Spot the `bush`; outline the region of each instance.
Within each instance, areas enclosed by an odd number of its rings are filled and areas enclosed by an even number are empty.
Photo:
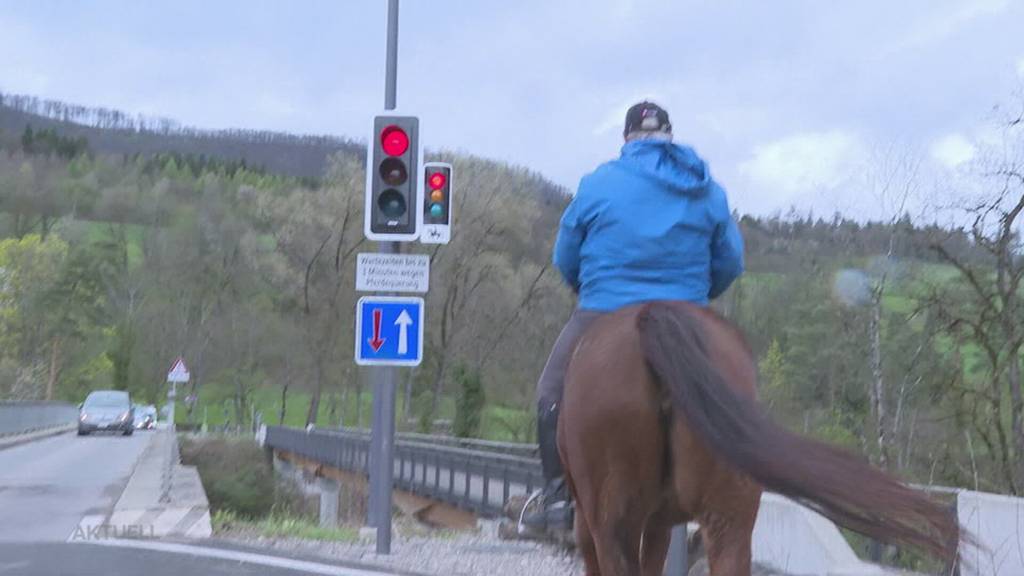
[[[181,439],[181,458],[183,463],[197,467],[213,513],[221,511],[229,511],[241,517],[262,518],[271,512],[275,503],[275,485],[272,467],[262,450],[249,440],[217,438],[212,438],[199,441]]]
[[[478,435],[485,401],[485,395],[479,370],[470,369],[461,363],[455,369],[454,377],[459,391],[456,401],[456,412],[453,424],[453,434],[458,437],[474,437]]]
[[[230,511],[221,511],[213,514],[211,522],[216,533],[234,532],[253,533],[269,538],[292,538],[310,540],[353,542],[358,540],[358,530],[350,527],[321,528],[315,519],[283,515],[275,513],[259,520],[247,520]]]

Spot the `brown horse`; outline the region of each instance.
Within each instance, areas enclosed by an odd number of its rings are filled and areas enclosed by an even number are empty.
[[[960,536],[957,522],[945,509],[859,458],[825,444],[791,433],[772,422],[756,402],[756,364],[739,331],[711,310],[681,302],[656,302],[630,307],[600,318],[590,327],[576,348],[568,371],[559,432],[559,448],[577,504],[576,537],[589,576],[661,575],[673,526],[693,519],[700,523],[712,576],[751,574],[751,538],[763,486],[810,506],[839,524],[882,541],[912,545],[949,561],[955,556]]]

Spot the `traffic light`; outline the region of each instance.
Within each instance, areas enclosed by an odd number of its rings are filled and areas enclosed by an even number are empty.
[[[418,118],[409,116],[375,116],[367,157],[367,176],[364,224],[365,234],[368,239],[382,241],[408,241],[417,239],[422,217],[416,207],[420,205],[419,187],[416,176],[419,172],[420,160],[420,150],[418,138]]]
[[[450,241],[452,210],[452,166],[446,163],[436,162],[429,162],[424,165],[423,177],[424,187],[422,210],[423,226],[420,238],[421,243],[436,244],[446,244]]]

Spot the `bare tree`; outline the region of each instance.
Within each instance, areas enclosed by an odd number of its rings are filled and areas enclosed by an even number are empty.
[[[885,381],[883,350],[883,305],[886,294],[898,270],[898,265],[895,258],[899,242],[912,226],[907,214],[908,205],[914,198],[918,189],[918,178],[921,162],[917,155],[904,149],[896,143],[892,143],[875,153],[871,163],[872,168],[868,171],[866,185],[871,192],[876,206],[885,213],[884,228],[887,232],[885,251],[869,265],[867,298],[865,303],[868,311],[867,336],[869,347],[869,364],[871,377],[868,389],[873,425],[866,423],[865,429],[872,428],[878,464],[884,467],[890,467],[890,439],[895,427],[891,422],[889,399],[890,394]]]
[[[1021,214],[1024,209],[1024,160],[1020,155],[1024,125],[1020,115],[1006,124],[1007,145],[983,172],[986,189],[963,209],[969,223],[961,228],[987,256],[982,262],[971,260],[948,248],[942,238],[931,245],[942,260],[956,269],[961,282],[952,289],[933,289],[932,304],[943,320],[947,331],[981,348],[986,370],[987,389],[975,391],[973,398],[985,408],[984,424],[975,419],[974,424],[984,444],[991,446],[1000,461],[1000,469],[1009,489],[1016,494],[1024,490],[1024,396],[1022,392],[1020,357],[1024,341],[1024,297],[1021,290],[1024,267],[1020,230]],[[1007,415],[1004,397],[1007,392],[1009,396],[1009,431],[1004,424]]]

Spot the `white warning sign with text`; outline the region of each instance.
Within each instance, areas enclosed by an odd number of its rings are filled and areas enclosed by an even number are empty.
[[[413,254],[395,254],[359,253],[357,257],[356,290],[367,292],[410,292],[427,293],[429,284],[430,260],[429,255]]]

